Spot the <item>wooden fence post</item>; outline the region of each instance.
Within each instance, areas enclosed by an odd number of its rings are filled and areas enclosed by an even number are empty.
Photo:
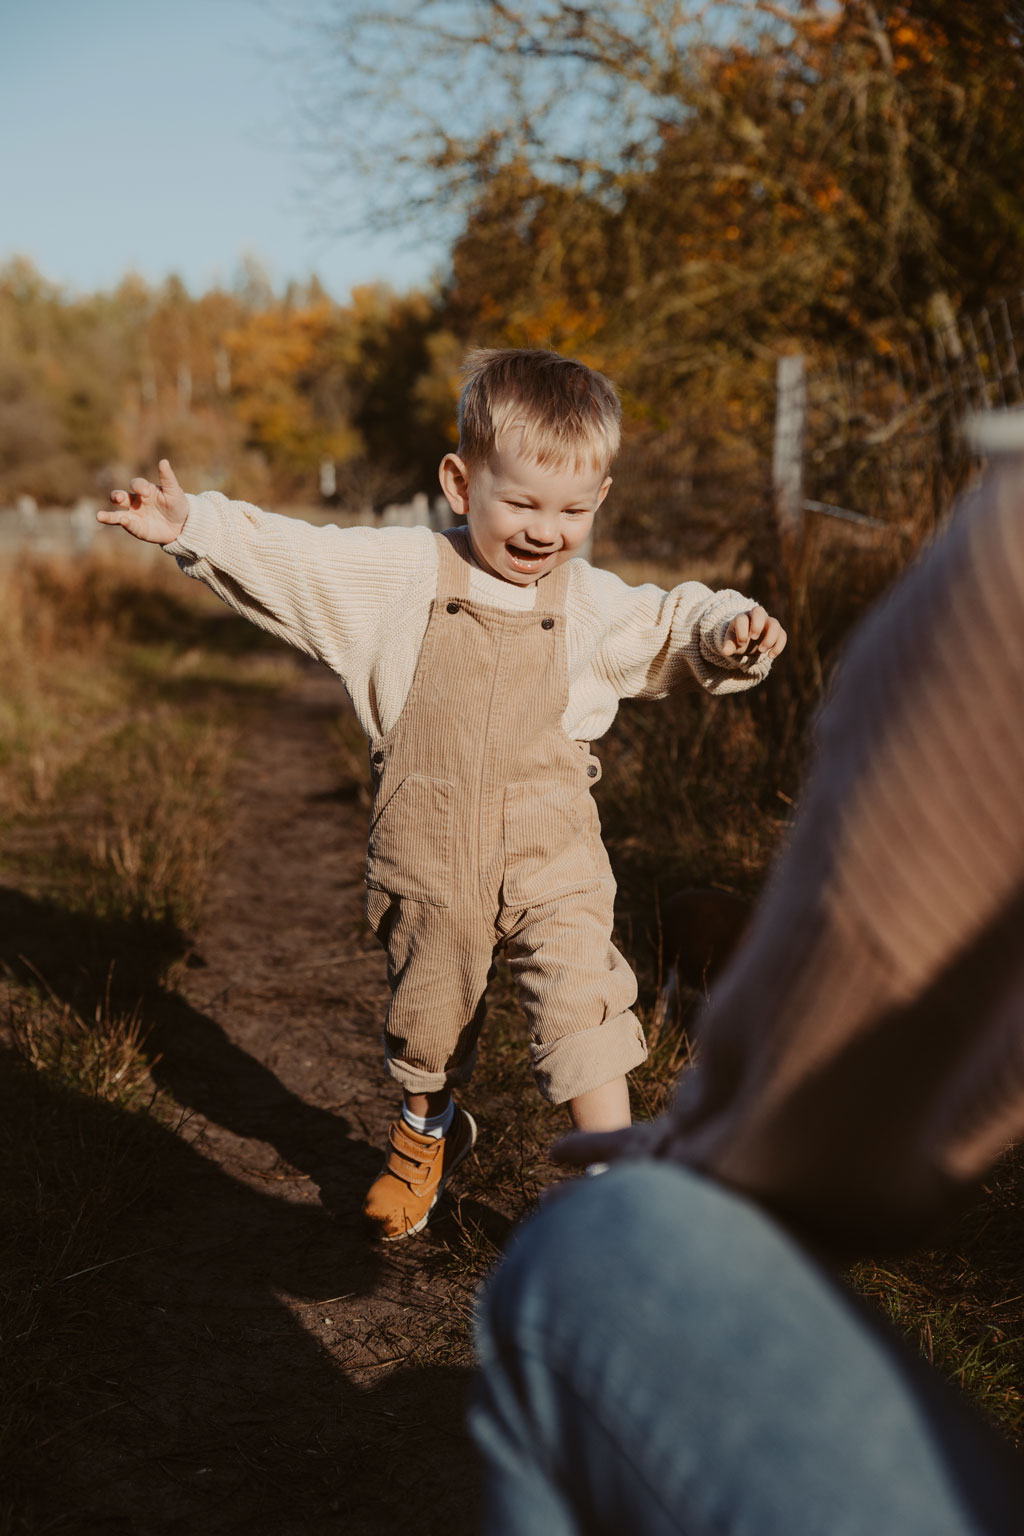
[[[777,528],[784,549],[791,552],[798,548],[803,525],[803,453],[806,410],[806,379],[804,358],[800,355],[784,355],[777,360],[777,395],[772,474],[773,505]]]

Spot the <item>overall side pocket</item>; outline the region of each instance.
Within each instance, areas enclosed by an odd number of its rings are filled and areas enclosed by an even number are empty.
[[[505,872],[502,898],[509,907],[539,906],[562,895],[596,886],[599,876],[590,845],[590,837],[572,797],[561,783],[545,781],[508,784],[504,801]]]
[[[376,806],[370,827],[367,854],[366,883],[371,888],[446,908],[451,903],[452,826],[454,786],[448,782],[416,774],[408,775],[378,810]]]

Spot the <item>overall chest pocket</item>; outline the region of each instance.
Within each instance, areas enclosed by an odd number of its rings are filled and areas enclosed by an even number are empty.
[[[574,891],[591,888],[599,883],[600,875],[592,845],[596,810],[588,792],[572,795],[561,782],[535,781],[507,785],[505,793],[503,815],[505,858],[503,897],[506,906],[518,907],[538,905]]]
[[[367,855],[366,882],[369,887],[443,907],[451,905],[452,827],[454,786],[449,782],[411,773],[381,805],[375,807],[370,827]]]

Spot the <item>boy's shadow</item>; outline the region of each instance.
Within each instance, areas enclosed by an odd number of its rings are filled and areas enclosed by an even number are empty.
[[[186,953],[187,943],[173,923],[69,911],[0,885],[0,972],[44,988],[87,1020],[94,1018],[98,1005],[127,1017],[141,1004],[146,1025],[145,1049],[156,1085],[169,1090],[178,1104],[239,1136],[268,1143],[289,1166],[313,1179],[326,1206],[348,1225],[355,1226],[364,1190],[379,1168],[380,1152],[362,1139],[352,1140],[350,1123],[336,1113],[306,1103],[281,1083],[272,1071],[232,1041],[218,1024],[160,983],[169,964]]]
[[[56,1087],[0,1050],[0,1110],[8,1279],[5,1307],[13,1304],[15,1326],[5,1347],[8,1399],[23,1407],[7,1437],[10,1475],[0,1509],[3,1529],[134,1533],[237,1532],[255,1536],[346,1531],[359,1536],[406,1529],[411,1508],[420,1530],[456,1535],[469,1531],[473,1458],[461,1427],[466,1368],[401,1366],[413,1353],[393,1306],[374,1317],[369,1296],[382,1260],[354,1244],[317,1205],[293,1204],[239,1184],[159,1122]],[[333,1315],[328,1299],[359,1294],[359,1339],[346,1337],[343,1306]],[[305,1124],[297,1115],[288,1136],[305,1146]],[[279,1292],[310,1299],[288,1309]],[[381,1382],[374,1361],[392,1369]]]

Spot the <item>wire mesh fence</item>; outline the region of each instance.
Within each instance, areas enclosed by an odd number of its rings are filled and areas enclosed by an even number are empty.
[[[699,559],[712,559],[716,550],[752,542],[766,552],[772,525],[791,552],[800,545],[804,532],[817,527],[834,543],[886,543],[897,566],[939,522],[979,465],[963,428],[966,420],[979,412],[1024,408],[1024,293],[1016,293],[974,313],[956,314],[948,303],[935,326],[880,337],[871,355],[851,358],[823,352],[779,358],[772,388],[772,364],[752,363],[742,377],[734,366],[727,380],[710,378],[707,403],[690,390],[684,404],[666,407],[667,422],[631,430],[614,470],[614,487],[601,524],[609,538],[628,542],[653,559],[673,559],[683,551]]]
[[[972,315],[948,313],[941,324],[898,340],[880,340],[877,356],[857,359],[818,359],[801,371],[785,358],[778,374],[777,423],[773,479],[780,529],[805,516],[822,516],[917,536],[940,519],[977,465],[962,424],[976,412],[1024,407],[1024,294],[1016,294]]]

